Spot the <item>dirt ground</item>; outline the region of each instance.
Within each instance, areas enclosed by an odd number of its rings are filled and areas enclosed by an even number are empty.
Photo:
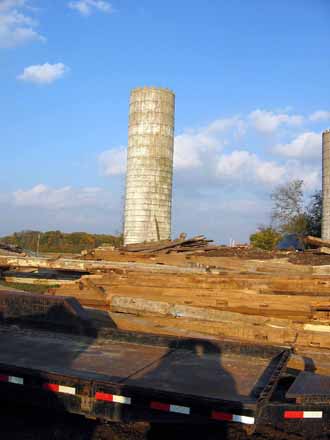
[[[22,408],[2,407],[0,413],[0,440],[129,440],[231,440],[311,440],[313,437],[287,433],[269,428],[262,428],[250,438],[244,434],[239,424],[234,424],[228,429],[215,424],[213,428],[205,426],[156,425],[151,427],[146,423],[124,424],[117,423],[113,424],[101,424],[93,420],[88,420],[83,417],[66,414],[41,411],[29,408]],[[320,440],[330,440],[330,435],[316,437]]]
[[[243,259],[247,259],[268,260],[276,258],[288,258],[289,262],[294,264],[307,265],[311,265],[315,266],[320,265],[330,265],[330,255],[324,255],[308,251],[307,252],[287,251],[267,251],[259,249],[249,248],[241,248],[222,247],[224,248],[213,251],[207,252],[207,254],[202,254],[208,257],[238,257]]]

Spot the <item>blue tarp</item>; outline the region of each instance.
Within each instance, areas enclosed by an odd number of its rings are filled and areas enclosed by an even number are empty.
[[[285,234],[278,244],[277,244],[276,248],[280,250],[297,250],[302,251],[306,248],[305,247],[302,237],[298,234],[294,233],[289,233],[291,234]]]

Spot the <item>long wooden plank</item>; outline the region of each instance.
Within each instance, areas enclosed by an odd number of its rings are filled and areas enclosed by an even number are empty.
[[[101,270],[105,271],[113,269],[121,269],[141,271],[160,272],[173,273],[171,272],[184,273],[204,273],[207,271],[203,268],[176,267],[164,265],[138,263],[120,262],[97,261],[93,260],[62,259],[64,258],[55,259],[32,257],[24,257],[0,256],[0,267],[6,268],[10,267],[23,268],[38,268],[60,270],[66,271],[89,272],[93,272]]]

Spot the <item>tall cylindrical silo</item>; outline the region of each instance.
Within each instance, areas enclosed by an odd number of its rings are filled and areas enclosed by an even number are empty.
[[[323,195],[322,204],[322,239],[330,240],[330,130],[323,131],[322,140],[322,197]]]
[[[171,216],[172,194],[173,166],[174,124],[175,98],[174,93],[167,89],[145,87],[132,90],[130,100],[126,187],[124,233],[124,244],[158,240],[169,239],[171,235]]]

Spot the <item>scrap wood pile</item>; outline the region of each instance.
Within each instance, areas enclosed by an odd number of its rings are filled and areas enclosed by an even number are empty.
[[[26,254],[23,249],[17,246],[4,243],[1,243],[0,241],[0,254],[5,255],[16,255],[14,254],[26,255]]]
[[[330,241],[319,238],[319,237],[308,236],[304,238],[304,242],[312,248],[311,251],[315,253],[324,254],[330,254]]]
[[[135,270],[133,265],[128,269],[115,268],[103,274],[86,275],[72,285],[49,290],[51,294],[75,296],[83,305],[107,311],[114,325],[125,330],[193,337],[222,337],[255,342],[285,345],[297,348],[322,349],[330,349],[330,277],[322,275],[327,267],[323,267],[320,275],[313,267],[297,266],[289,263],[284,259],[264,262],[243,261],[238,258],[217,258],[222,270],[184,272],[174,267],[171,272],[164,272],[161,265],[158,270],[149,271],[147,267],[143,270]]]
[[[185,252],[208,251],[213,250],[218,248],[214,246],[209,246],[209,243],[213,242],[213,240],[207,240],[204,235],[197,236],[187,239],[185,234],[181,234],[179,238],[175,240],[165,240],[156,242],[152,242],[139,244],[130,244],[122,247],[119,249],[125,252],[148,253],[170,253],[179,252],[177,253]]]
[[[126,252],[121,261],[117,250],[114,259],[102,260],[23,257],[0,257],[0,268],[14,269],[39,268],[75,272],[81,275],[79,279],[48,290],[53,295],[75,296],[84,306],[105,311],[114,326],[126,330],[191,337],[229,338],[246,341],[292,346],[297,350],[321,350],[330,352],[330,265],[316,266],[289,263],[288,258],[258,259],[245,259],[238,257],[211,256],[207,253],[194,253],[190,254],[175,252],[171,255],[151,253],[150,261],[144,261],[145,255],[138,252]]]
[[[135,244],[131,244],[124,246],[115,249],[113,246],[103,245],[91,250],[82,251],[82,257],[85,259],[97,259],[101,260],[124,259],[121,257],[127,255],[127,258],[143,258],[147,259],[155,256],[181,254],[187,255],[196,254],[200,254],[216,250],[220,248],[220,246],[211,246],[210,244],[214,240],[208,240],[205,236],[201,235],[190,238],[186,238],[186,234],[182,233],[177,240],[164,240]]]

